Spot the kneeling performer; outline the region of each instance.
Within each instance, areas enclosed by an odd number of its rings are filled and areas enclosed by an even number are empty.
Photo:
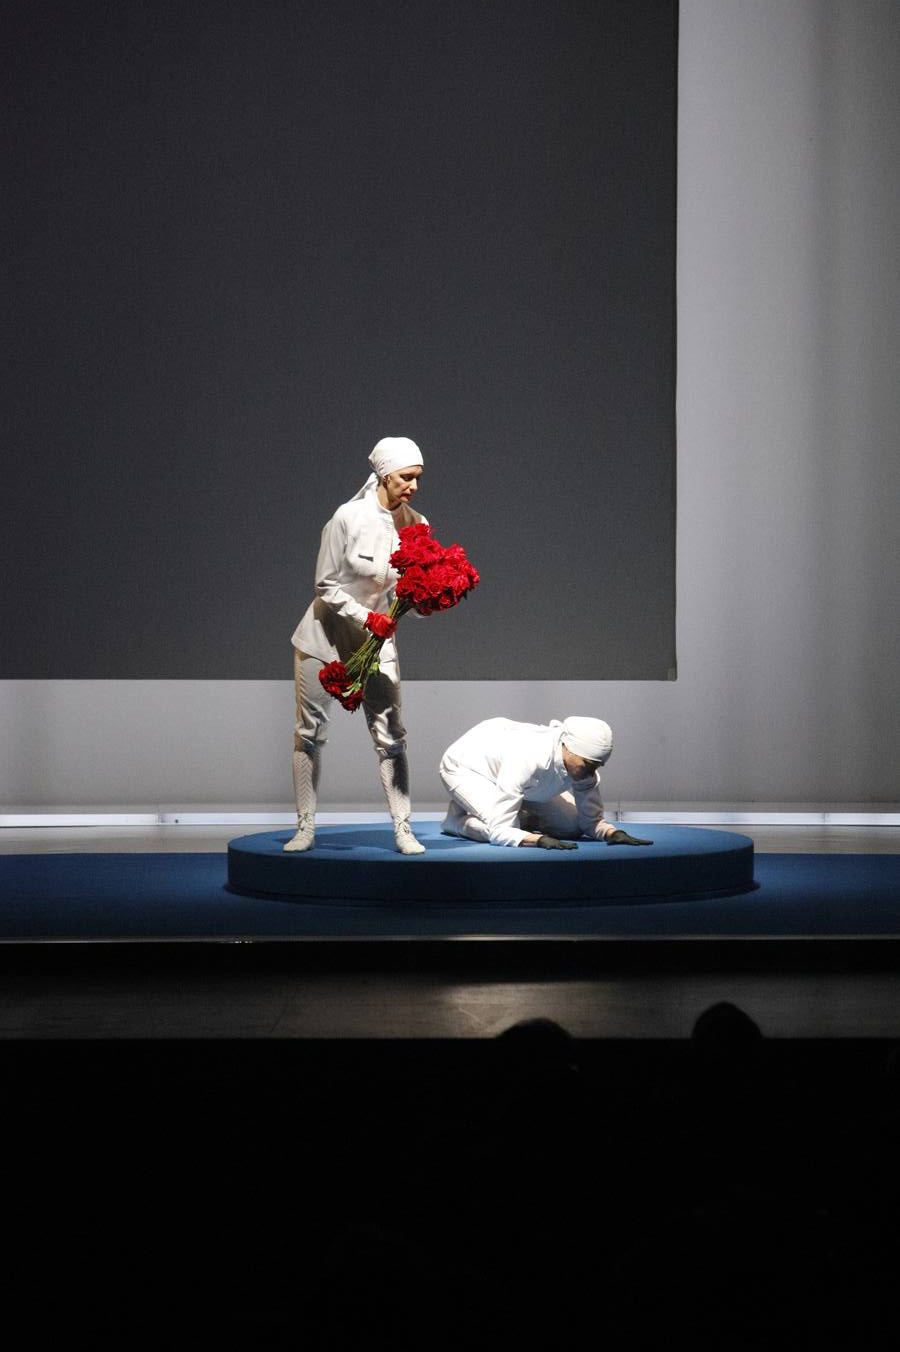
[[[442,827],[443,833],[501,846],[531,846],[546,849],[575,849],[578,836],[613,844],[648,845],[653,842],[636,838],[604,820],[599,771],[612,753],[612,734],[608,724],[596,718],[572,717],[545,725],[520,722],[500,717],[483,721],[464,734],[446,750],[440,764],[440,775],[451,801]]]

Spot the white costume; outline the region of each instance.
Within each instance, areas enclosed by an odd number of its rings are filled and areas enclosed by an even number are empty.
[[[599,772],[584,780],[574,780],[566,771],[561,750],[564,742],[570,752],[604,764],[612,749],[612,737],[607,725],[599,720],[575,718],[538,725],[498,717],[481,722],[460,737],[446,750],[440,765],[440,776],[452,800],[442,830],[449,834],[505,846],[517,846],[529,832],[571,840],[582,834],[601,841],[617,828],[604,820]]]
[[[347,659],[368,636],[364,628],[369,611],[386,612],[394,598],[394,589],[398,575],[390,566],[389,557],[399,546],[398,529],[427,520],[404,502],[393,514],[381,505],[377,497],[377,485],[367,485],[357,497],[341,505],[323,529],[316,567],[315,596],[291,638],[294,647],[305,654],[319,658],[323,663]],[[380,664],[397,661],[394,639],[389,637],[381,648]]]
[[[365,627],[369,612],[385,613],[391,605],[398,576],[390,564],[390,556],[399,546],[398,529],[427,520],[404,502],[393,513],[381,505],[376,492],[381,478],[392,471],[422,464],[420,449],[408,438],[385,438],[376,445],[369,458],[374,472],[353,499],[341,505],[323,529],[316,567],[315,596],[292,636],[297,716],[294,739],[293,770],[299,830],[286,849],[303,851],[313,845],[320,748],[325,744],[332,698],[317,679],[323,664],[337,660],[345,662],[370,635]],[[410,810],[405,732],[401,712],[399,664],[393,636],[384,641],[380,654],[380,671],[368,680],[362,708],[379,759],[382,782],[395,828],[398,846],[404,854],[422,852],[409,829]]]

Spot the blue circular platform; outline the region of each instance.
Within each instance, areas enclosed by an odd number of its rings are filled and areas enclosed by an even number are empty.
[[[573,852],[497,847],[442,835],[439,822],[414,823],[414,832],[426,847],[424,855],[403,856],[396,852],[390,824],[319,826],[314,849],[303,853],[284,853],[283,846],[293,833],[289,830],[257,833],[235,839],[228,845],[228,882],[233,891],[319,902],[383,901],[510,904],[528,906],[559,902],[599,903],[632,899],[664,900],[690,896],[740,893],[753,888],[753,840],[736,832],[658,825],[635,827],[633,833],[653,840],[651,847],[613,846],[582,840]]]

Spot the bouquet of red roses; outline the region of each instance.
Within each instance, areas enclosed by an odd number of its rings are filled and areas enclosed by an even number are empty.
[[[479,575],[459,544],[444,546],[432,535],[430,525],[419,523],[399,530],[400,547],[391,555],[390,562],[399,575],[388,617],[395,623],[411,609],[425,616],[454,607],[479,583]],[[384,639],[372,633],[345,663],[337,661],[326,664],[318,675],[325,690],[339,700],[343,707],[352,711],[361,705],[368,678],[379,670],[379,655]]]

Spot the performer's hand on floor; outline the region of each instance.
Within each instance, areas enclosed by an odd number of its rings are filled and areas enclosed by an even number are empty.
[[[536,844],[538,848],[553,850],[570,850],[577,849],[577,843],[573,841],[568,841],[560,840],[549,835],[543,834],[539,836]]]
[[[634,846],[652,845],[652,841],[639,838],[633,837],[622,829],[616,829],[606,837],[606,844],[622,844]]]
[[[398,623],[386,614],[374,612],[369,612],[364,626],[380,639],[387,639],[391,637],[396,629]]]

